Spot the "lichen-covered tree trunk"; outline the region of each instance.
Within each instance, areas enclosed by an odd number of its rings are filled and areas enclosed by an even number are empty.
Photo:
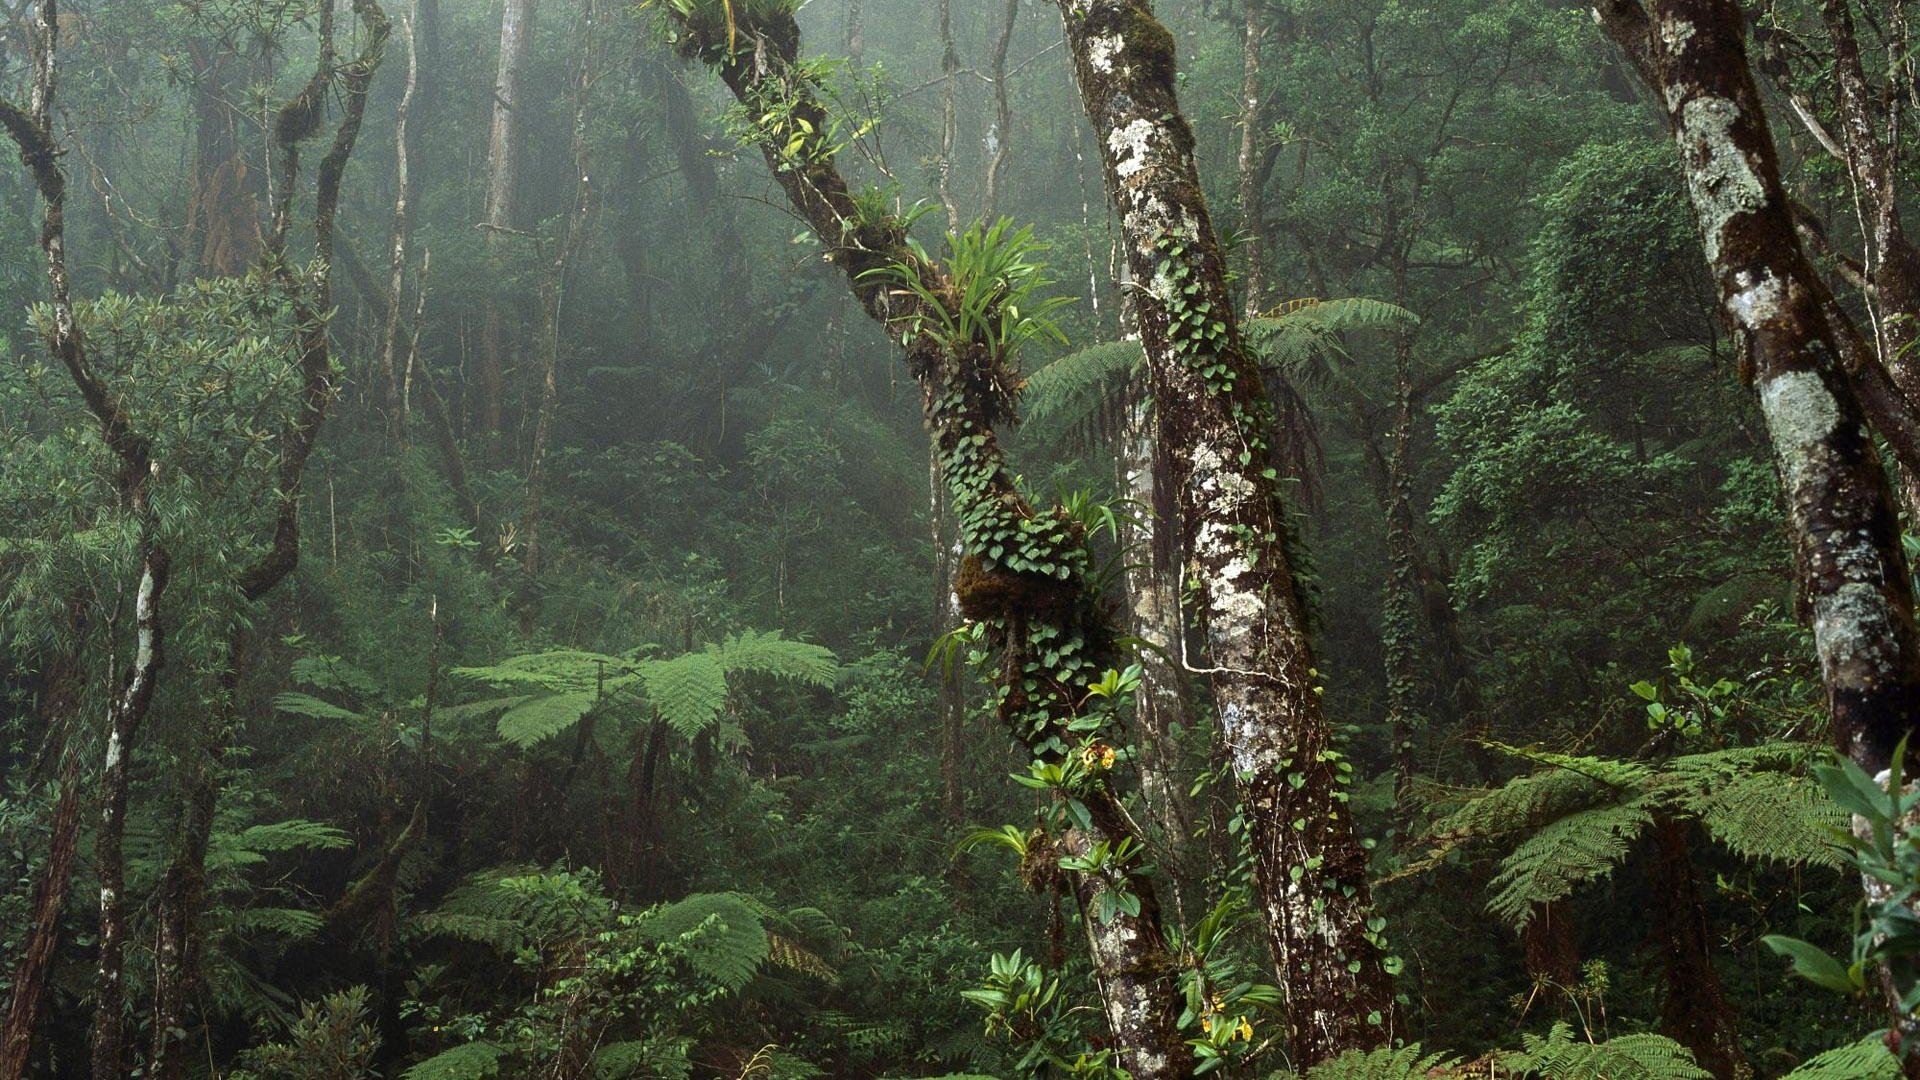
[[[1176,730],[1193,728],[1195,717],[1186,677],[1177,660],[1185,636],[1177,586],[1176,507],[1156,467],[1156,448],[1151,413],[1144,402],[1129,402],[1122,422],[1116,464],[1122,491],[1134,503],[1133,511],[1122,519],[1120,539],[1126,558],[1127,631],[1146,645],[1138,651],[1142,675],[1135,703],[1136,762],[1147,808],[1162,832],[1175,879],[1181,883],[1193,881],[1204,871],[1203,854],[1192,844],[1195,820],[1188,792],[1189,779],[1180,775]]]
[[[1684,168],[1724,316],[1745,350],[1778,462],[1803,592],[1809,606],[1838,746],[1871,774],[1884,770],[1894,746],[1920,723],[1920,638],[1915,631],[1910,582],[1888,485],[1852,387],[1839,364],[1842,353],[1822,306],[1823,288],[1800,246],[1781,183],[1771,134],[1746,60],[1740,10],[1731,0],[1611,0],[1600,9],[1611,34],[1635,57],[1662,102]]]
[[[1920,635],[1916,634],[1910,578],[1891,491],[1853,386],[1843,366],[1843,329],[1830,323],[1823,284],[1802,249],[1781,179],[1773,140],[1746,56],[1742,11],[1733,0],[1607,0],[1596,10],[1661,103],[1684,170],[1724,318],[1745,353],[1776,455],[1800,586],[1811,620],[1837,747],[1871,775],[1886,773],[1895,746],[1920,726]],[[1894,1029],[1911,1038],[1912,1017],[1895,1016]]]
[[[1286,1002],[1292,1064],[1303,1069],[1350,1048],[1378,1046],[1392,1036],[1392,993],[1359,845],[1344,789],[1350,768],[1334,745],[1324,714],[1301,601],[1288,563],[1286,517],[1271,456],[1272,414],[1257,367],[1241,341],[1219,249],[1198,181],[1193,138],[1176,99],[1173,39],[1144,0],[1058,0],[1085,107],[1099,142],[1133,280],[1154,408],[1182,519],[1184,585],[1198,592],[1194,615],[1205,632],[1207,661],[1187,667],[1211,679],[1216,709],[1238,782],[1255,856],[1255,885]]]
[[[996,663],[997,708],[1003,720],[1038,759],[1057,764],[1074,738],[1066,730],[1088,697],[1085,689],[1115,657],[1114,635],[1089,582],[1091,560],[1084,529],[1061,512],[1036,508],[1020,493],[998,443],[996,425],[1011,416],[1010,383],[986,346],[943,340],[929,330],[939,319],[925,301],[892,286],[886,276],[899,266],[940,288],[949,283],[945,273],[906,245],[906,222],[890,214],[861,210],[840,171],[826,133],[834,129],[806,72],[798,68],[800,32],[790,13],[747,19],[736,5],[733,20],[681,21],[682,50],[713,67],[751,116],[770,118],[756,138],[777,183],[845,278],[862,308],[905,348],[907,365],[921,391],[923,409],[965,552],[954,584],[962,614],[983,626]],[[1133,865],[1112,875],[1075,874],[1075,884],[1117,1063],[1137,1080],[1161,1080],[1192,1075],[1192,1056],[1177,1025],[1183,1005],[1152,882]],[[1099,781],[1076,796],[1088,812],[1057,841],[1068,856],[1139,841],[1113,791]],[[1094,915],[1109,889],[1124,889],[1139,901],[1137,914],[1121,908],[1107,921]],[[1015,568],[991,548],[1009,544],[1033,569]]]

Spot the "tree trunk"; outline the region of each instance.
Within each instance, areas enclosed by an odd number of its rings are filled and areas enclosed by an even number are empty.
[[[1304,1070],[1347,1049],[1379,1046],[1391,1039],[1393,1002],[1366,876],[1366,858],[1356,838],[1344,788],[1350,768],[1333,744],[1286,548],[1288,527],[1277,472],[1269,464],[1274,426],[1260,371],[1240,340],[1220,252],[1199,186],[1192,135],[1177,105],[1173,39],[1144,0],[1059,0],[1082,96],[1102,148],[1109,190],[1116,199],[1137,300],[1153,401],[1172,486],[1179,492],[1186,582],[1199,590],[1197,614],[1207,640],[1213,695],[1235,771],[1255,856],[1255,889],[1286,1001],[1292,1065]]]
[[[1241,130],[1237,158],[1238,185],[1236,202],[1245,257],[1244,282],[1244,311],[1249,317],[1260,311],[1265,302],[1264,190],[1267,170],[1261,163],[1272,159],[1263,148],[1267,126],[1261,81],[1261,51],[1267,36],[1269,14],[1263,0],[1242,0],[1244,9],[1242,45],[1242,84],[1239,123]]]
[[[21,1080],[31,1056],[34,1031],[46,996],[48,976],[59,947],[62,909],[73,877],[81,822],[80,753],[63,745],[58,797],[51,816],[49,854],[32,890],[31,924],[25,949],[13,975],[0,1041],[0,1080]],[[43,727],[64,744],[72,738],[80,694],[80,672],[71,656],[51,664],[37,709]]]
[[[536,0],[506,0],[502,17],[496,81],[494,87],[483,222],[485,246],[494,267],[493,282],[499,281],[500,244],[515,227],[520,162],[524,128],[525,81],[533,47]],[[498,288],[489,289],[482,330],[481,393],[477,420],[482,433],[497,434],[503,430],[507,341]]]
[[[994,40],[990,72],[995,97],[995,117],[986,140],[987,163],[984,173],[982,200],[982,217],[985,222],[997,220],[1003,172],[1010,153],[1013,123],[1008,82],[1008,60],[1011,43],[1020,10],[1020,0],[1007,0]]]
[[[1127,405],[1115,459],[1122,491],[1134,504],[1131,513],[1122,517],[1120,539],[1125,561],[1126,621],[1128,633],[1145,644],[1138,652],[1142,678],[1135,702],[1136,763],[1148,812],[1164,836],[1164,857],[1176,881],[1186,885],[1202,878],[1207,867],[1193,842],[1195,820],[1176,740],[1176,730],[1191,730],[1196,722],[1186,677],[1178,662],[1186,637],[1177,583],[1177,507],[1157,458],[1150,410],[1142,400]]]
[[[396,446],[405,446],[407,420],[403,404],[401,363],[402,311],[411,237],[410,204],[413,192],[411,166],[414,136],[409,126],[410,113],[420,84],[419,52],[413,19],[402,22],[407,55],[406,83],[395,115],[395,195],[389,243],[389,276],[381,344],[381,361],[384,395],[382,404],[387,414],[389,434]]]
[[[1740,343],[1758,392],[1778,464],[1802,594],[1809,610],[1837,747],[1870,775],[1886,773],[1894,747],[1920,725],[1920,635],[1916,634],[1911,587],[1892,496],[1855,392],[1841,364],[1844,331],[1827,318],[1825,288],[1802,249],[1779,173],[1775,147],[1746,57],[1742,11],[1732,0],[1608,0],[1599,8],[1604,24],[1663,104],[1689,186],[1725,320]],[[1902,1040],[1920,1036],[1912,1016],[1894,1015],[1893,1028]]]
[[[1707,923],[1707,915],[1695,881],[1686,823],[1661,815],[1653,826],[1656,850],[1653,872],[1661,953],[1665,967],[1666,996],[1663,1007],[1661,1031],[1690,1049],[1697,1063],[1719,1080],[1738,1080],[1753,1075],[1737,1038],[1737,1017],[1725,994],[1712,958],[1716,950]]]
[[[997,441],[996,426],[1010,417],[1012,405],[994,353],[983,343],[939,339],[929,329],[939,318],[923,299],[903,295],[882,276],[901,266],[924,282],[946,283],[948,274],[906,245],[906,224],[892,214],[869,215],[857,206],[825,134],[831,127],[809,78],[795,70],[801,35],[791,15],[771,12],[713,38],[689,30],[682,51],[706,59],[752,115],[782,115],[799,142],[790,150],[786,133],[769,131],[759,140],[763,155],[794,210],[807,222],[869,316],[905,347],[907,364],[922,391],[923,417],[934,438],[966,556],[959,569],[956,591],[963,614],[985,627],[988,648],[997,656],[998,710],[1003,721],[1041,763],[1059,765],[1080,736],[1067,729],[1113,655],[1113,639],[1087,577],[1092,564],[1083,529],[1058,511],[1034,509],[1019,491]],[[1076,875],[1093,962],[1119,1065],[1138,1080],[1191,1076],[1192,1056],[1177,1026],[1183,1005],[1151,882],[1131,863],[1108,875]],[[1085,811],[1059,840],[1069,854],[1140,843],[1111,789],[1097,776],[1075,798]],[[1109,889],[1124,889],[1140,900],[1137,916],[1121,911],[1105,923],[1093,914]],[[991,547],[1011,543],[1027,563],[1054,568],[1050,573],[1013,569]]]
[[[243,105],[256,72],[249,70],[249,58],[226,42],[204,39],[191,43],[187,53],[194,69],[193,95],[196,121],[195,157],[182,255],[189,261],[194,277],[233,276],[244,274],[257,259],[263,247],[262,208],[244,134],[254,132],[258,122],[247,115]]]

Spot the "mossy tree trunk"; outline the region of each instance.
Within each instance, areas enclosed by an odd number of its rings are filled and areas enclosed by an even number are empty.
[[[964,552],[954,588],[964,616],[982,625],[995,662],[996,705],[1001,718],[1037,759],[1058,763],[1078,737],[1065,730],[1088,698],[1086,690],[1116,658],[1113,632],[1089,580],[1091,561],[1084,529],[1060,511],[1036,508],[1019,491],[997,440],[996,425],[1011,418],[1010,380],[987,347],[942,340],[928,330],[934,310],[871,272],[905,266],[923,282],[949,284],[943,268],[927,263],[907,245],[905,222],[885,212],[862,211],[839,170],[828,134],[835,130],[799,60],[800,30],[790,14],[717,26],[682,25],[682,50],[712,66],[752,116],[771,118],[755,138],[787,200],[824,246],[866,313],[904,346],[906,363],[921,391],[924,418],[931,434]],[[1153,882],[1133,864],[1108,875],[1073,874],[1099,990],[1119,1064],[1138,1080],[1191,1076],[1193,1059],[1177,1025],[1182,1008],[1174,959],[1167,948]],[[1112,788],[1099,779],[1073,796],[1086,811],[1056,839],[1060,854],[1084,857],[1097,847],[1140,841]],[[1137,914],[1121,909],[1108,921],[1095,916],[1104,893],[1123,889],[1138,900]],[[1014,549],[1003,557],[990,554],[995,543]],[[1017,556],[1031,569],[1009,566],[1007,556]]]
[[[1240,338],[1222,258],[1198,181],[1193,137],[1177,102],[1172,38],[1144,0],[1058,0],[1084,103],[1099,142],[1133,277],[1160,439],[1181,511],[1185,586],[1197,592],[1194,614],[1205,634],[1209,657],[1192,669],[1209,677],[1247,818],[1260,908],[1286,1000],[1292,1065],[1303,1069],[1351,1048],[1381,1045],[1392,1035],[1392,992],[1366,878],[1366,859],[1355,834],[1344,787],[1350,768],[1332,742],[1308,641],[1304,612],[1289,565],[1279,474],[1270,465],[1273,418],[1257,366]]]
[[[1920,634],[1916,634],[1911,583],[1891,489],[1842,358],[1851,354],[1846,328],[1830,318],[1826,288],[1802,249],[1782,182],[1774,142],[1747,58],[1742,10],[1733,0],[1608,0],[1597,9],[1605,26],[1662,104],[1686,177],[1724,319],[1744,352],[1775,452],[1802,593],[1809,613],[1838,748],[1871,775],[1885,773],[1894,748],[1920,725]],[[1905,1039],[1917,1034],[1913,1017],[1895,1015],[1894,1028]]]

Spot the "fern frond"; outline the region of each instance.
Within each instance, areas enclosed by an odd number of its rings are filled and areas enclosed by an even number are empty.
[[[1398,1049],[1380,1049],[1370,1052],[1351,1050],[1309,1069],[1304,1080],[1424,1080],[1438,1070],[1447,1070],[1459,1065],[1459,1058],[1442,1053],[1426,1054],[1417,1042]]]
[[[523,694],[487,699],[450,706],[436,706],[435,717],[440,720],[451,721],[486,715],[508,709],[533,699],[537,695]]]
[[[1714,839],[1748,861],[1819,865],[1840,870],[1847,862],[1845,851],[1835,840],[1835,832],[1845,832],[1850,818],[1813,779],[1774,772],[1757,772],[1727,783],[1700,799],[1696,807],[1702,824]]]
[[[266,934],[293,940],[306,940],[317,934],[324,927],[324,918],[316,912],[283,907],[229,908],[220,919],[226,932],[234,934]]]
[[[540,688],[556,692],[593,690],[604,675],[626,671],[628,662],[618,657],[586,651],[561,649],[515,656],[490,666],[453,668],[451,673],[455,676],[500,687]]]
[[[759,914],[739,895],[728,893],[697,894],[653,909],[637,919],[633,930],[650,940],[665,942],[690,938],[689,960],[697,971],[734,991],[746,985],[769,955],[769,937]]]
[[[650,703],[659,716],[681,736],[692,739],[718,719],[726,699],[725,667],[716,655],[706,652],[694,652],[667,660],[644,661],[637,667]]]
[[[1487,909],[1515,929],[1523,929],[1539,905],[1567,898],[1578,884],[1610,874],[1652,819],[1649,809],[1637,802],[1597,806],[1554,820],[1527,839],[1502,861],[1500,870],[1488,886],[1496,892]]]
[[[365,716],[358,712],[344,708],[309,694],[294,692],[285,692],[274,696],[272,703],[275,709],[280,712],[323,720],[346,721],[365,721]]]
[[[1886,1047],[1881,1035],[1872,1035],[1852,1044],[1831,1050],[1816,1056],[1784,1076],[1781,1080],[1900,1080],[1902,1073],[1899,1061]]]
[[[838,676],[838,664],[834,653],[822,646],[785,638],[780,631],[762,632],[749,630],[729,637],[713,649],[727,673],[741,672],[763,674],[790,681],[817,686],[831,686]]]
[[[1502,1056],[1501,1066],[1519,1073],[1537,1075],[1548,1080],[1711,1080],[1711,1075],[1696,1064],[1687,1048],[1663,1036],[1642,1033],[1620,1036],[1596,1045],[1577,1038],[1568,1024],[1559,1021],[1545,1037],[1530,1034],[1523,1036],[1523,1051]]]
[[[527,749],[571,727],[592,710],[599,697],[594,690],[583,690],[533,697],[507,710],[497,721],[496,730],[501,738],[521,749]]]
[[[596,1050],[593,1059],[593,1076],[599,1080],[686,1080],[691,1074],[691,1039],[676,1037],[641,1041],[632,1040],[609,1043]]]
[[[442,1052],[410,1067],[402,1073],[404,1080],[482,1080],[497,1075],[504,1049],[488,1043],[471,1043]]]
[[[1113,412],[1144,361],[1144,351],[1139,341],[1120,341],[1097,344],[1059,358],[1029,375],[1021,400],[1026,413],[1024,426],[1046,437],[1057,437],[1062,433],[1095,423],[1104,413]]]
[[[207,866],[211,872],[262,863],[269,854],[298,850],[337,850],[350,848],[353,842],[343,831],[330,825],[303,819],[292,819],[283,822],[250,826],[237,833],[217,831],[209,838]]]

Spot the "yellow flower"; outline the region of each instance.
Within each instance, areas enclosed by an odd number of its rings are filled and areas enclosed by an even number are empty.
[[[1103,743],[1094,742],[1082,748],[1083,763],[1089,769],[1112,769],[1117,759],[1117,752],[1114,747]]]
[[[1241,1017],[1235,1033],[1235,1037],[1241,1040],[1250,1042],[1253,1034],[1253,1030],[1249,1021],[1245,1017]]]

